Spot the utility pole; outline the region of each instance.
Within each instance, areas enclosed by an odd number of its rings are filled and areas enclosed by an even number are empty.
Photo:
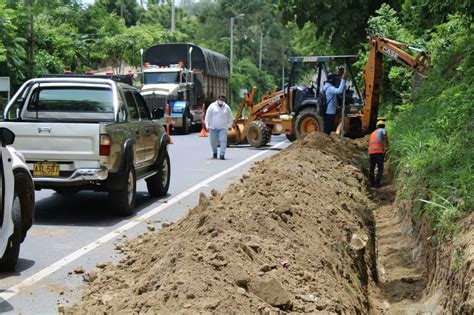
[[[123,15],[123,1],[125,0],[120,0],[120,15],[122,19],[124,18]]]
[[[282,52],[282,90],[284,90],[285,82],[285,55],[283,50]]]
[[[246,14],[242,13],[237,16],[233,17],[230,18],[230,74],[232,74],[233,70],[233,32],[234,20],[244,16]]]
[[[33,59],[34,51],[34,18],[31,12],[31,10],[32,0],[25,0],[25,4],[27,7],[27,13],[29,22],[28,27],[27,51],[27,60],[28,68],[27,72],[28,74],[28,78],[33,78],[34,74],[34,57]]]
[[[172,7],[171,16],[171,32],[175,32],[175,0],[171,0]]]
[[[259,70],[262,70],[262,59],[263,43],[263,32],[261,32],[260,35],[260,41],[259,58]]]

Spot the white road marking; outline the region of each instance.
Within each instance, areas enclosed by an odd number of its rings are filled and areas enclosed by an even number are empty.
[[[266,150],[260,152],[233,166],[219,173],[214,175],[195,185],[164,203],[148,211],[137,218],[131,218],[129,222],[117,228],[100,238],[79,249],[67,256],[66,256],[17,284],[0,293],[0,297],[3,301],[7,301],[17,294],[23,289],[33,285],[65,266],[91,251],[112,240],[113,239],[117,238],[117,234],[122,233],[131,229],[145,220],[157,214],[201,188],[209,186],[208,184],[248,163],[272,149],[280,146],[288,141],[282,141]]]

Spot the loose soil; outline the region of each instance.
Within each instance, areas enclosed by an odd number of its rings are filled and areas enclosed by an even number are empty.
[[[450,240],[439,242],[425,217],[415,217],[412,213],[413,203],[397,200],[394,185],[388,185],[374,193],[374,199],[379,206],[374,213],[376,222],[377,266],[380,284],[372,289],[371,303],[378,314],[474,314],[474,288],[473,284],[474,274],[474,214],[469,215],[459,222],[459,229]]]
[[[456,284],[442,283],[427,266],[427,261],[433,258],[433,240],[429,240],[430,230],[424,224],[414,223],[411,212],[398,206],[393,186],[389,185],[375,191],[368,188],[362,170],[366,168],[366,140],[348,141],[342,146],[336,138],[317,133],[305,136],[281,152],[254,165],[250,171],[223,193],[213,190],[210,196],[200,195],[199,204],[188,212],[187,216],[173,225],[163,225],[159,231],[153,230],[119,247],[124,258],[117,264],[103,263],[87,275],[89,286],[78,304],[60,311],[70,314],[85,313],[129,314],[140,313],[166,314],[227,313],[245,314],[312,313],[360,314],[438,312],[455,308],[455,298],[439,293],[447,290],[462,302],[466,311],[472,303],[472,289],[469,285],[472,278],[472,237],[460,243],[467,259],[461,261],[462,275],[452,274]],[[443,274],[440,267],[437,274]]]

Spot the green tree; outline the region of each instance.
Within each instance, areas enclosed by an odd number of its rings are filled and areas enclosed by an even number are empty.
[[[114,13],[118,16],[124,19],[126,25],[129,26],[136,25],[139,19],[142,9],[138,4],[137,0],[97,0],[96,5],[102,6],[110,13]]]
[[[364,1],[358,0],[354,1],[318,0],[309,1],[303,0],[278,0],[278,7],[282,12],[284,21],[289,22],[295,22],[302,29],[308,21],[315,24],[315,32],[318,38],[322,37],[329,41],[335,49],[341,53],[354,53],[358,51],[360,43],[364,41],[366,35],[367,21],[369,17],[375,13],[383,3],[388,3],[398,9],[400,5],[399,0],[387,1],[378,0],[376,1]]]
[[[26,39],[23,34],[23,28],[25,24],[26,17],[23,13],[19,12],[12,8],[7,8],[4,4],[0,3],[0,76],[10,76],[12,79],[12,85],[17,85],[19,81],[24,79],[26,75],[26,51],[24,47],[26,43]]]

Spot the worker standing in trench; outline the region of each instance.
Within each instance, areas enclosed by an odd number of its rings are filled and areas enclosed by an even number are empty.
[[[388,138],[387,133],[385,129],[385,120],[379,120],[376,125],[377,129],[371,133],[369,140],[368,153],[370,162],[369,179],[371,187],[375,187],[376,188],[381,187],[382,180],[384,167],[384,157],[386,152],[388,148]],[[375,168],[377,165],[377,174],[375,177]]]

